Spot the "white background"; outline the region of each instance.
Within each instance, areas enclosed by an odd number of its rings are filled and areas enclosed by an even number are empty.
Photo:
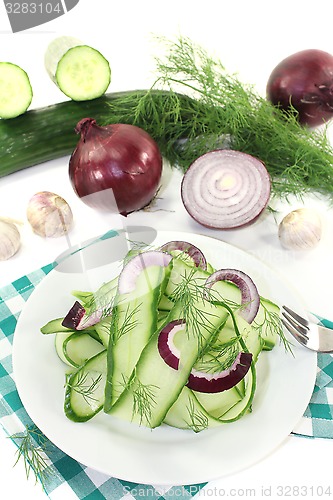
[[[79,4],[66,15],[42,26],[12,35],[4,6],[0,4],[0,61],[9,61],[20,65],[28,72],[34,92],[32,107],[44,106],[66,99],[50,80],[43,67],[43,58],[47,44],[59,35],[72,35],[100,50],[110,62],[112,70],[112,80],[109,91],[148,87],[154,81],[154,56],[162,50],[154,36],[166,36],[172,38],[183,34],[202,45],[218,57],[230,72],[236,72],[245,83],[253,83],[260,94],[264,95],[266,82],[273,67],[283,58],[299,50],[310,48],[317,48],[333,53],[332,23],[333,5],[327,0],[312,4],[297,0],[272,3],[258,0],[250,1],[217,2],[209,0],[201,3],[185,0],[162,2],[144,0],[116,2],[111,0],[80,0]],[[327,204],[313,197],[306,198],[305,205],[319,208],[325,224],[323,240],[319,247],[311,252],[297,254],[283,250],[278,243],[276,222],[269,216],[253,228],[228,233],[205,230],[189,220],[179,200],[179,173],[171,177],[166,170],[160,205],[166,211],[130,216],[129,222],[143,221],[163,229],[179,229],[213,235],[247,250],[279,269],[298,290],[308,307],[333,319],[331,281],[333,277],[331,258],[333,247],[333,214]],[[279,485],[332,486],[330,459],[333,443],[329,440],[312,440],[288,437],[283,445],[264,461],[243,472],[209,485],[213,494],[214,485],[225,490],[255,488],[259,499],[262,495],[262,488]],[[24,221],[27,200],[38,190],[52,190],[65,197],[72,206],[76,220],[75,237],[84,239],[110,227],[111,218],[107,216],[96,217],[77,200],[68,182],[67,170],[69,158],[64,158],[0,179],[0,216],[8,216]],[[26,224],[21,228],[23,244],[19,254],[9,261],[0,264],[0,287],[27,273],[52,261],[64,247],[65,241],[45,241],[37,238]],[[45,498],[39,487],[26,480],[22,464],[13,468],[15,448],[1,431],[0,436],[0,495],[5,492],[13,498]],[[279,211],[278,218],[300,204],[294,200],[291,205],[275,204]],[[309,498],[313,497],[309,488]]]

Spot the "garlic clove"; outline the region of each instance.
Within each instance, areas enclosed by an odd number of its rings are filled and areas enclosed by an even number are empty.
[[[20,233],[16,226],[13,223],[0,220],[0,261],[4,261],[7,260],[17,253],[21,245]]]
[[[35,194],[29,201],[27,208],[27,218],[34,232],[43,237],[49,237],[54,238],[62,236],[68,233],[73,224],[73,215],[69,204],[60,196],[54,193],[46,191],[42,191]]]
[[[294,250],[305,250],[313,248],[318,244],[322,236],[322,223],[320,215],[315,210],[307,208],[299,208],[301,209],[294,210],[285,216],[282,220],[279,225],[278,233],[279,239],[283,247]]]

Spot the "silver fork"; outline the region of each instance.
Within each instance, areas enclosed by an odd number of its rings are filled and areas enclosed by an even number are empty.
[[[282,316],[281,320],[285,327],[298,342],[309,349],[318,352],[327,352],[325,353],[333,352],[333,330],[309,321],[302,317],[286,306],[282,306]]]

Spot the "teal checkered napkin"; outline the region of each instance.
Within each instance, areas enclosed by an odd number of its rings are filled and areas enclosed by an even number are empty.
[[[295,434],[304,434],[312,437],[333,438],[333,356],[330,354],[321,353],[317,355],[317,374],[316,383],[313,394],[299,426]]]
[[[124,498],[128,500],[141,498],[168,499],[175,498],[191,498],[196,495],[205,484],[181,486],[160,487],[156,485],[145,485],[132,483],[120,480],[95,471],[75,461],[46,439],[36,427],[27,414],[19,398],[13,377],[12,364],[12,349],[13,337],[18,317],[25,303],[38,283],[53,269],[54,265],[48,265],[36,271],[19,279],[0,290],[0,423],[5,431],[19,448],[23,437],[29,435],[36,449],[40,446],[42,440],[47,447],[41,452],[46,464],[41,480],[46,494],[50,499],[67,498],[75,498],[88,500],[109,499],[116,500]],[[333,357],[328,354],[319,354],[318,359],[318,371],[316,385],[313,395],[304,416],[300,431],[294,434],[315,437],[333,438]]]

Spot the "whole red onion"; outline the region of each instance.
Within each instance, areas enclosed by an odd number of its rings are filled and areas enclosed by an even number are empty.
[[[268,80],[267,87],[267,98],[275,105],[284,110],[290,110],[290,104],[298,113],[298,119],[301,124],[308,125],[312,127],[325,123],[333,117],[333,56],[326,52],[314,49],[309,49],[298,52],[282,60],[273,70]]]
[[[162,171],[162,157],[157,144],[147,132],[136,126],[124,124],[113,124],[105,126],[98,126],[93,118],[84,118],[76,126],[76,132],[82,134],[69,162],[69,176],[74,190],[84,203],[92,207],[119,213],[126,215],[131,212],[141,209],[151,201],[155,195],[160,182]]]

